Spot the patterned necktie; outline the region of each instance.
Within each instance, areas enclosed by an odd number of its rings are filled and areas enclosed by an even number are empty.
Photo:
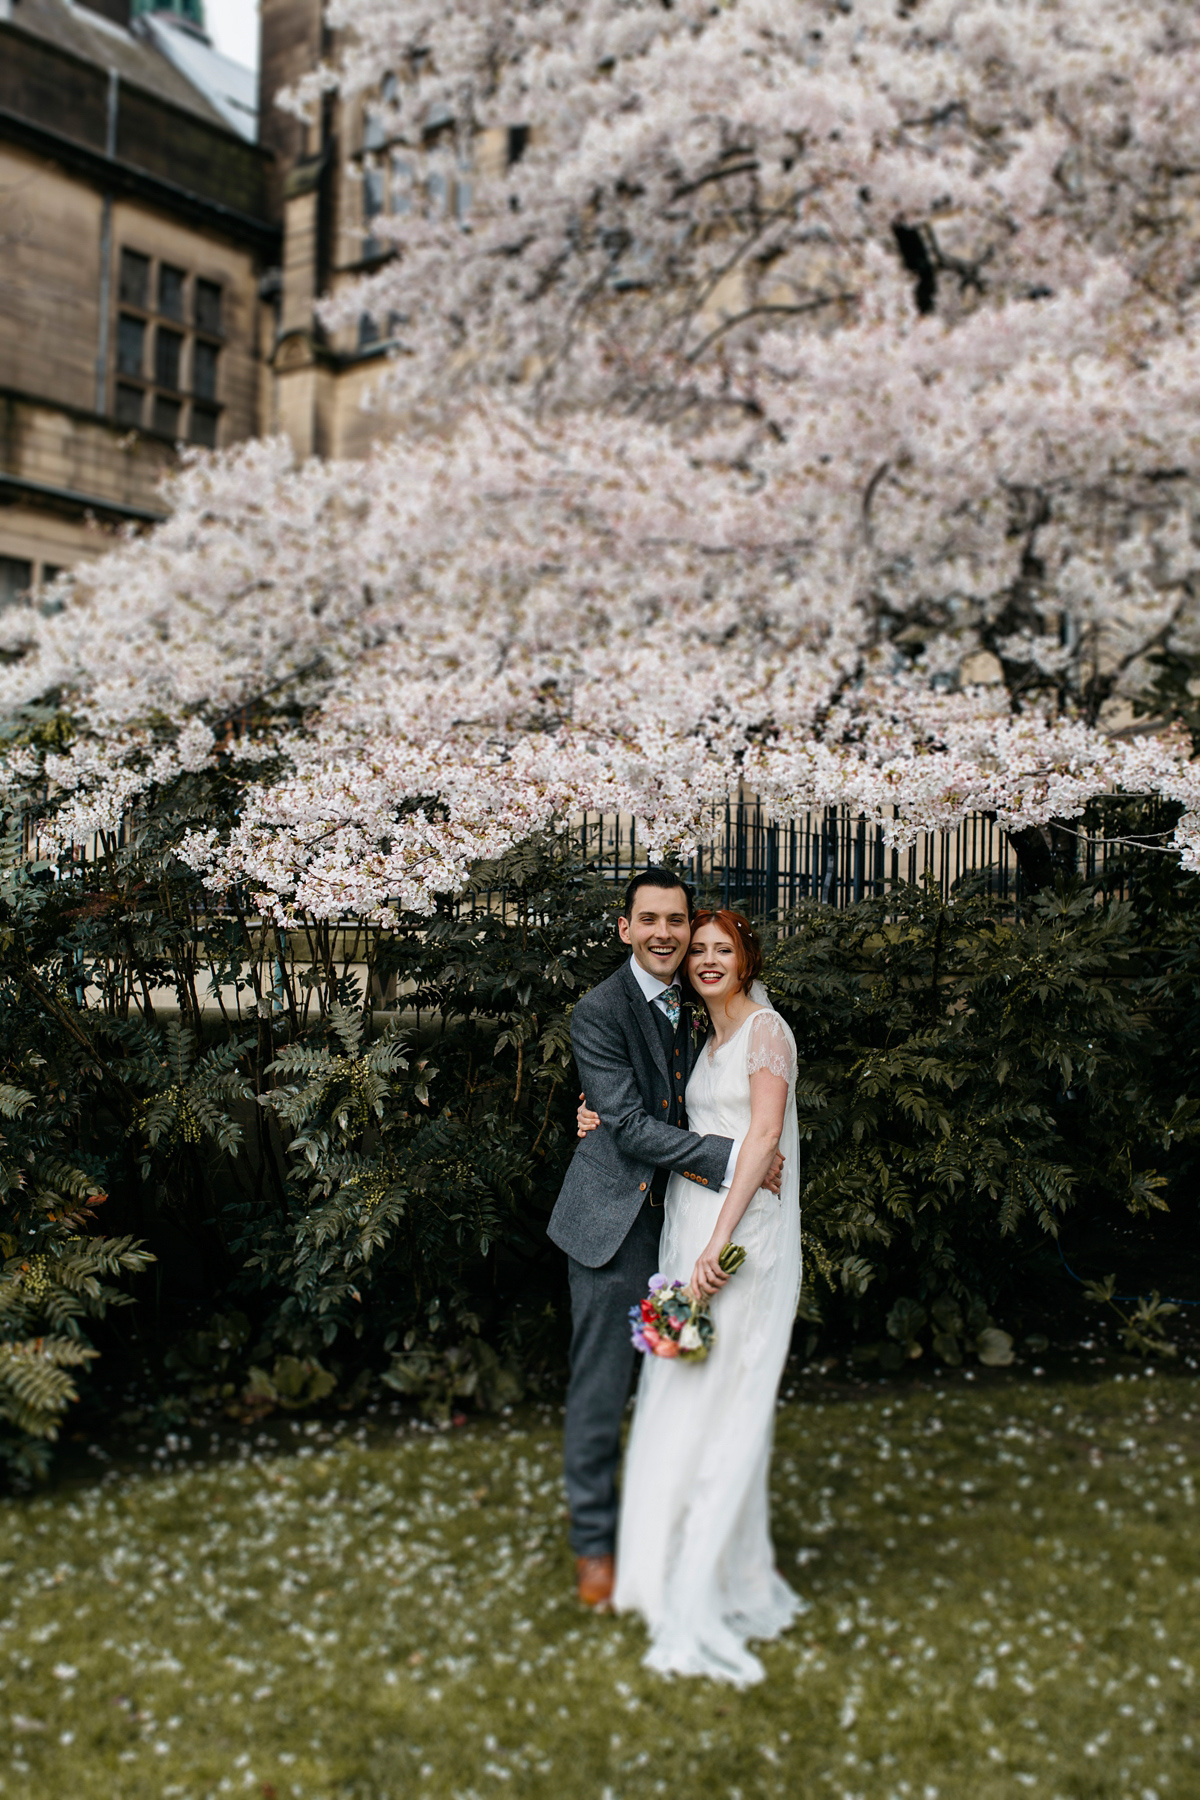
[[[678,1030],[681,1014],[681,990],[678,983],[674,983],[665,988],[659,998],[670,1022],[673,1030]]]

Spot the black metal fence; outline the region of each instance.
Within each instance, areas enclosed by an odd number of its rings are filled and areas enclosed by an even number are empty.
[[[806,899],[842,908],[868,897],[882,897],[901,884],[934,878],[945,896],[968,874],[987,875],[998,897],[1020,903],[1022,879],[1009,837],[993,818],[978,813],[965,816],[953,830],[919,833],[910,845],[897,851],[886,844],[884,822],[832,806],[785,822],[769,822],[757,798],[744,797],[716,806],[702,828],[697,849],[687,859],[670,858],[699,893],[720,893],[722,904],[738,906],[757,916],[791,909]],[[574,819],[569,829],[584,856],[617,887],[652,860],[636,819],[628,815],[588,813]],[[1128,887],[1127,864],[1119,873],[1113,866],[1139,838],[1105,836],[1101,830],[1078,828],[1078,872],[1090,881],[1109,867],[1120,890]],[[14,854],[32,859],[41,854],[33,814],[15,820]],[[507,890],[474,889],[457,902],[460,911],[507,907]],[[84,864],[100,860],[100,842],[93,840],[76,851],[75,860]],[[127,840],[124,821],[116,834],[120,846]],[[1150,835],[1162,841],[1169,832],[1156,830]]]
[[[882,896],[898,885],[932,875],[946,895],[968,873],[989,873],[995,891],[1003,898],[1020,900],[1019,873],[1015,854],[1005,832],[992,819],[978,814],[965,817],[953,831],[922,833],[903,851],[886,847],[884,823],[832,807],[782,823],[767,823],[760,803],[752,798],[730,801],[715,810],[702,844],[684,865],[689,880],[701,891],[719,890],[723,901],[759,915],[791,908],[807,898],[843,908],[868,896]],[[651,860],[633,818],[589,813],[573,826],[581,849],[614,884],[622,883]],[[1079,870],[1090,878],[1103,870],[1110,845],[1098,833],[1080,832]]]

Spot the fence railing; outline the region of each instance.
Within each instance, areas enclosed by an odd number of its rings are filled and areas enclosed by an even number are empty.
[[[841,908],[869,896],[883,896],[903,882],[917,882],[931,874],[945,895],[969,873],[987,873],[999,897],[1020,900],[1020,876],[1015,854],[1006,833],[990,817],[969,814],[953,830],[921,833],[907,850],[887,848],[884,823],[832,807],[782,823],[767,823],[760,802],[747,797],[716,808],[703,842],[683,866],[689,880],[701,891],[719,891],[723,902],[760,915],[791,908],[808,898]],[[586,814],[572,825],[581,850],[613,884],[621,884],[650,860],[635,820],[626,815]],[[1111,846],[1098,832],[1080,832],[1078,868],[1088,879],[1103,872]]]

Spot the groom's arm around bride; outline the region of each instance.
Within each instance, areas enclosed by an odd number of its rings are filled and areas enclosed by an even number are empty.
[[[671,1044],[671,1053],[627,962],[616,973],[578,1001],[571,1018],[572,1048],[588,1103],[601,1117],[601,1126],[579,1142],[549,1224],[549,1236],[574,1259],[595,1268],[610,1261],[651,1193],[656,1201],[665,1182],[657,1172],[675,1170],[705,1185],[721,1186],[734,1140],[715,1136],[702,1137],[683,1128],[684,1090],[691,1065],[691,1046]],[[691,1038],[685,1010],[679,1034]]]

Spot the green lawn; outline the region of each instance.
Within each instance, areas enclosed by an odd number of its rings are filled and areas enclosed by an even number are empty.
[[[0,1644],[0,1715],[6,1740],[0,1793],[40,1800],[127,1796],[483,1800],[487,1797],[836,1796],[838,1800],[998,1800],[1027,1795],[1074,1800],[1193,1800],[1199,1792],[1200,1555],[1195,1504],[1200,1408],[1192,1379],[1131,1374],[1090,1385],[1011,1379],[838,1390],[805,1381],[779,1415],[775,1517],[780,1563],[810,1603],[789,1639],[765,1651],[769,1681],[743,1695],[700,1682],[662,1682],[639,1669],[644,1634],[635,1622],[583,1616],[572,1601],[560,1495],[558,1409],[522,1409],[510,1419],[435,1435],[400,1423],[283,1426],[207,1459],[184,1444],[166,1468],[107,1468],[3,1506],[5,1596]]]

